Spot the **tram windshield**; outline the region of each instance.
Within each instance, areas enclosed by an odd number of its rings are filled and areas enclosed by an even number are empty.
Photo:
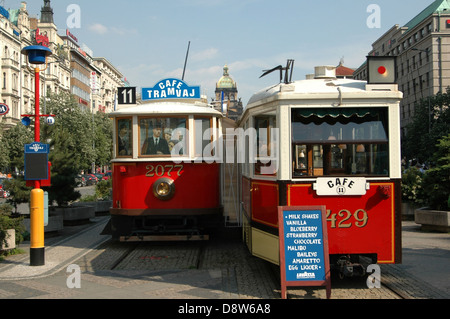
[[[388,137],[388,108],[297,108],[292,110],[292,133],[293,177],[345,175],[354,174],[368,176],[389,176]]]
[[[139,130],[140,156],[160,156],[183,155],[187,152],[186,137],[186,129],[187,117],[153,117],[151,118],[139,118]]]

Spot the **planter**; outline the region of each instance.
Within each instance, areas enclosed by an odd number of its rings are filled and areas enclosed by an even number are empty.
[[[62,216],[64,225],[71,225],[90,222],[90,218],[95,218],[95,212],[93,206],[82,206],[78,207],[74,206],[67,207],[53,207],[50,211],[52,215],[57,216]]]
[[[48,218],[48,225],[44,227],[44,233],[47,233],[56,232],[63,229],[64,227],[63,220],[63,216],[61,215],[50,215]],[[29,233],[30,231],[30,219],[28,218],[23,220],[23,224],[25,228]]]
[[[83,207],[90,206],[94,208],[95,215],[100,215],[109,214],[109,211],[112,206],[112,201],[90,201],[88,202],[77,202],[72,204],[72,207]]]
[[[422,225],[420,229],[427,231],[450,232],[450,211],[443,211],[431,210],[427,208],[421,208],[415,210],[415,223]]]
[[[8,250],[13,249],[16,247],[15,242],[16,242],[15,237],[15,229],[7,229],[6,232],[6,244],[2,242],[0,246],[0,250]]]
[[[407,202],[402,202],[401,206],[402,214],[402,220],[414,220],[415,216],[415,210],[416,208],[411,203]]]

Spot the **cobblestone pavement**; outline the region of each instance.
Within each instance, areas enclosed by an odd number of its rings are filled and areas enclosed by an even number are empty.
[[[280,287],[279,268],[258,258],[251,256],[240,240],[211,240],[207,242],[167,243],[111,243],[108,236],[99,235],[107,220],[103,217],[95,219],[92,225],[69,228],[63,237],[47,240],[46,265],[41,267],[28,267],[28,255],[11,256],[0,264],[0,299],[179,299],[183,300],[202,299],[232,299],[249,300],[280,299]],[[383,265],[381,269],[381,281],[395,288],[397,293],[386,287],[368,289],[364,278],[356,278],[344,280],[332,277],[332,299],[398,299],[402,298],[421,299],[448,299],[449,295],[424,281],[410,274],[400,265]],[[318,287],[298,288],[288,287],[288,299],[325,299],[325,288]]]

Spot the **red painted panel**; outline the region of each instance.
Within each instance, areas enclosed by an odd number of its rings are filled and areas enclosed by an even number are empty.
[[[187,163],[175,164],[171,162],[139,162],[135,163],[115,163],[113,167],[113,204],[116,209],[118,200],[122,209],[171,209],[214,208],[220,206],[220,188],[219,181],[220,167],[218,163]],[[166,177],[174,180],[175,188],[175,196],[166,202],[156,198],[153,194],[153,183],[162,177]]]
[[[279,187],[277,182],[255,181],[252,184],[252,220],[271,226],[277,227],[278,223],[278,216],[279,194]]]
[[[351,254],[378,253],[378,263],[393,263],[395,255],[395,226],[394,183],[371,183],[370,188],[364,196],[317,196],[310,184],[288,185],[287,200],[289,206],[312,205],[325,205],[327,209],[327,218],[329,245],[330,254]]]

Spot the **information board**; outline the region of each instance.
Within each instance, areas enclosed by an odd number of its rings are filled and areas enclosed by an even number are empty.
[[[282,298],[287,299],[287,286],[326,286],[328,299],[331,295],[330,272],[328,250],[328,243],[326,223],[326,211],[325,206],[280,206],[278,210],[280,258],[281,285],[282,289]]]
[[[49,145],[37,142],[33,142],[35,143],[25,145],[25,152],[24,156],[25,160],[25,181],[42,180],[48,180],[48,159]]]

